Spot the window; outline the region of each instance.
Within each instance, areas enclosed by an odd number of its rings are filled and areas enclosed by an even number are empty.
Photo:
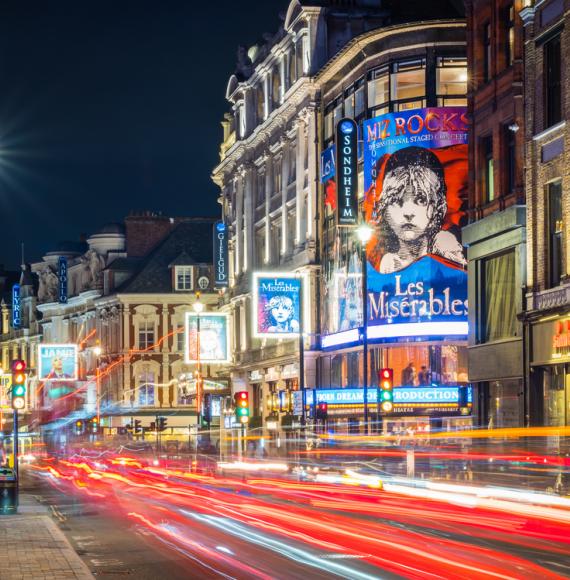
[[[483,203],[491,202],[495,199],[494,182],[494,170],[493,147],[493,140],[492,136],[488,136],[482,139],[483,180],[483,194],[484,196]]]
[[[562,119],[561,94],[561,51],[560,36],[556,36],[544,45],[544,82],[545,104],[545,114],[546,128],[559,123]]]
[[[273,195],[281,193],[282,181],[282,175],[281,158],[276,158],[273,164],[273,169],[272,173],[273,181]]]
[[[360,79],[355,85],[355,103],[354,118],[357,119],[365,114],[366,109],[365,98],[365,83],[364,79]]]
[[[185,330],[184,326],[178,326],[177,328],[176,341],[176,351],[182,353],[184,353],[185,349]]]
[[[274,67],[271,75],[272,81],[272,88],[271,92],[272,100],[272,109],[278,108],[281,102],[281,81],[280,72],[278,67]]]
[[[259,267],[264,264],[265,256],[265,248],[264,229],[262,228],[256,232],[255,237],[255,258],[256,266]]]
[[[482,260],[481,285],[480,291],[483,304],[480,342],[486,342],[516,336],[516,311],[517,293],[515,267],[515,250],[510,251]]]
[[[492,70],[492,54],[491,29],[491,25],[489,22],[483,25],[483,78],[486,83],[491,79]]]
[[[257,123],[263,122],[264,118],[264,112],[265,106],[264,99],[263,80],[257,86],[255,93],[256,105],[256,109]]]
[[[562,251],[563,245],[563,230],[564,226],[562,216],[562,183],[560,181],[548,184],[547,189],[548,200],[547,198],[549,221],[548,219],[549,263],[549,287],[559,286],[563,272]]]
[[[425,59],[395,63],[391,77],[391,99],[396,102],[393,107],[395,111],[407,110],[424,106],[426,89],[425,78]]]
[[[505,11],[506,32],[505,37],[505,50],[506,66],[508,67],[512,65],[514,61],[515,35],[515,14],[514,5],[510,4]]]
[[[190,266],[175,266],[175,289],[178,291],[189,291],[193,289],[193,268]]]
[[[466,59],[462,58],[455,58],[441,57],[437,59],[436,80],[436,91],[438,102],[438,106],[458,106],[466,104],[467,84],[467,66]]]
[[[504,145],[505,153],[505,169],[504,173],[505,185],[505,193],[511,193],[515,190],[516,184],[515,180],[516,162],[516,133],[509,128],[509,124],[505,124],[503,127]]]
[[[138,338],[138,346],[140,350],[148,349],[154,345],[155,339],[155,326],[153,320],[144,319],[139,323]]]
[[[295,49],[295,58],[296,74],[296,78],[300,78],[303,74],[304,69],[303,64],[303,51],[304,45],[303,38],[301,38],[296,42]]]
[[[335,101],[335,103],[333,113],[333,132],[335,131],[338,123],[342,118],[343,116],[343,102],[341,98],[340,98]]]
[[[265,199],[265,174],[258,170],[257,174],[256,185],[256,197],[255,208],[259,207],[264,205]]]
[[[289,78],[290,86],[294,84],[297,79],[296,64],[295,50],[293,49],[288,55]]]
[[[344,109],[344,116],[350,118],[354,118],[354,87],[345,92]]]
[[[138,377],[138,400],[137,402],[139,406],[151,406],[155,405],[155,377],[153,372],[144,369]]]
[[[288,152],[288,185],[289,185],[296,181],[296,151],[295,146],[291,145]]]
[[[324,128],[324,138],[327,143],[333,140],[334,138],[333,115],[333,111],[332,107],[327,107],[327,110],[325,111]]]
[[[387,66],[372,71],[368,85],[368,107],[373,110],[374,114],[382,114],[388,112],[390,97],[390,81],[389,70]]]

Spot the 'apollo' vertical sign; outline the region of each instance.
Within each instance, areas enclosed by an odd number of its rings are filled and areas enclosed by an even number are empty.
[[[59,290],[59,303],[65,304],[68,300],[68,272],[67,258],[60,255],[58,263]]]
[[[336,170],[337,192],[337,225],[351,226],[356,225],[358,220],[358,178],[357,169],[358,147],[358,128],[356,123],[353,119],[345,118],[339,121],[336,128]]]
[[[222,221],[215,223],[214,230],[214,253],[214,270],[215,274],[214,279],[214,285],[217,287],[227,287],[229,282],[228,269],[228,229],[226,224]]]
[[[14,284],[12,288],[12,328],[17,329],[21,327],[21,305],[20,284]]]

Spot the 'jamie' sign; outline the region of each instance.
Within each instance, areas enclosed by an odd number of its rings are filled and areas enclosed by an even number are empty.
[[[59,303],[65,304],[68,300],[68,269],[67,258],[60,255],[58,263],[59,293]]]
[[[12,288],[12,326],[16,329],[21,327],[21,305],[20,284],[14,284]]]
[[[217,287],[227,287],[229,283],[228,276],[228,235],[226,223],[220,221],[215,224],[214,231],[214,262],[215,280],[214,285]]]
[[[337,202],[337,221],[339,225],[352,226],[357,225],[358,215],[358,175],[357,171],[358,149],[358,127],[354,120],[346,118],[338,122],[336,130],[336,158]]]

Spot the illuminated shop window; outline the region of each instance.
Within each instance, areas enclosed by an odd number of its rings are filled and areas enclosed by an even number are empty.
[[[467,92],[467,66],[466,59],[462,58],[450,58],[446,57],[437,59],[436,80],[436,90],[438,102],[438,106],[464,106],[467,102],[465,96]]]
[[[395,103],[394,110],[401,111],[425,106],[426,84],[426,80],[425,59],[416,59],[418,60],[405,61],[394,64],[393,72],[391,76],[391,98]]]

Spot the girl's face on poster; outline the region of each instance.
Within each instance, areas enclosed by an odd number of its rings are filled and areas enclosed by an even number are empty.
[[[287,299],[283,299],[278,301],[276,305],[271,309],[271,313],[273,317],[277,323],[282,323],[287,322],[290,318],[292,314],[292,302]]]
[[[392,198],[391,203],[386,207],[384,216],[390,228],[398,239],[404,242],[413,242],[426,235],[433,213],[433,209],[430,204],[430,193],[438,188],[438,182],[436,174],[428,168],[422,167],[399,167],[385,176],[382,195],[386,195]]]

